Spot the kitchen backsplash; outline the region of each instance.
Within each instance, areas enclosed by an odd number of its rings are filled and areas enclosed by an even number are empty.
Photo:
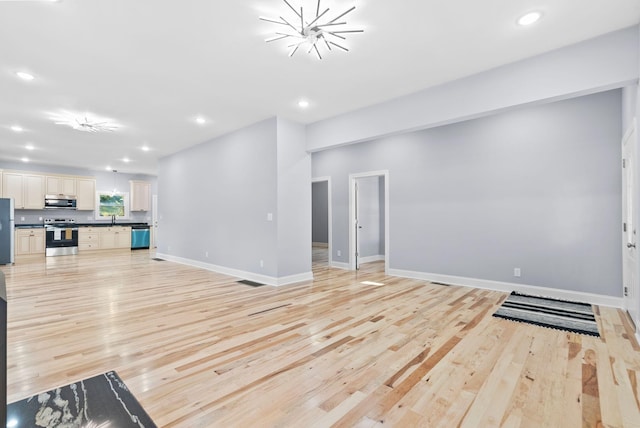
[[[75,219],[77,223],[110,223],[112,219],[102,220],[96,220],[93,211],[83,211],[49,209],[45,210],[16,210],[14,215],[15,225],[28,224],[42,224],[44,218],[66,218]],[[151,212],[133,212],[128,219],[118,219],[117,222],[132,222],[151,223]]]

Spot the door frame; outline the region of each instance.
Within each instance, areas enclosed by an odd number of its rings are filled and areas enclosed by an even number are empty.
[[[328,266],[331,267],[332,265],[332,195],[331,176],[323,176],[319,177],[312,178],[312,183],[321,182],[327,182],[327,186],[328,210],[327,214],[328,230]]]
[[[389,252],[390,245],[389,214],[389,170],[378,170],[359,173],[355,173],[349,174],[349,263],[349,270],[356,270],[356,259],[355,255],[356,247],[356,210],[355,206],[356,190],[356,180],[362,178],[384,176],[384,200],[383,198],[385,217],[384,221],[385,247],[384,262],[385,274],[388,274],[390,253]]]
[[[636,326],[636,336],[638,336],[638,326],[640,326],[640,256],[637,247],[633,250],[627,248],[628,238],[627,233],[623,227],[622,236],[622,264],[623,274],[622,295],[623,307],[627,312]],[[627,201],[625,196],[629,188],[626,184],[631,184],[631,193],[636,196],[633,201],[632,214],[632,224],[634,229],[638,229],[638,223],[639,217],[638,209],[639,205],[637,196],[639,188],[638,181],[638,161],[640,157],[638,151],[638,145],[637,124],[635,118],[622,138],[621,144],[622,158],[626,159],[626,151],[628,147],[632,147],[630,153],[634,156],[631,160],[634,170],[636,176],[631,177],[631,182],[627,183],[627,171],[623,166],[622,171],[622,203],[622,218],[623,226],[627,219]],[[630,256],[627,252],[632,252],[631,256],[634,260],[635,266],[627,266],[627,261]],[[629,277],[635,277],[635,284],[627,284]],[[627,274],[629,269],[635,270],[631,275]],[[634,244],[638,245],[637,237]]]

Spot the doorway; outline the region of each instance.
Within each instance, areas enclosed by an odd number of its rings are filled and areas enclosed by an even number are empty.
[[[312,180],[312,263],[318,265],[331,266],[331,243],[332,239],[331,226],[331,177],[319,177]]]
[[[637,184],[637,130],[635,120],[631,127],[625,134],[622,141],[622,154],[623,158],[622,169],[623,234],[623,298],[624,306],[637,327],[640,320],[640,297],[638,269],[639,268],[637,242],[637,195],[638,191]]]
[[[349,209],[350,213],[349,232],[349,266],[351,270],[360,270],[361,264],[380,261],[384,262],[384,272],[388,272],[389,248],[389,174],[387,170],[352,174],[349,177],[350,190],[349,197]]]

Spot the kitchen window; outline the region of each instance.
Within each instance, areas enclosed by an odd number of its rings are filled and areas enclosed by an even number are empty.
[[[117,219],[129,219],[129,193],[97,192],[96,195],[96,205],[98,208],[95,212],[96,219],[101,220],[110,220],[115,215]]]

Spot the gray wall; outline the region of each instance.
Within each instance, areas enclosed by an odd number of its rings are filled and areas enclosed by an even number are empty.
[[[488,117],[314,153],[312,158],[313,176],[331,176],[333,185],[333,260],[348,263],[348,174],[387,169],[390,177],[389,202],[390,231],[389,268],[394,269],[518,283],[615,296],[621,296],[621,196],[620,155],[622,98],[620,89],[540,106],[528,107]],[[522,269],[522,278],[513,277],[514,266]]]
[[[312,183],[312,242],[317,243],[328,243],[328,182],[326,181]]]
[[[277,274],[278,278],[305,273],[311,274],[311,188],[309,184],[311,180],[311,156],[305,151],[305,126],[278,117],[277,122],[277,212],[276,216],[278,231],[277,235],[278,263]]]
[[[277,213],[277,123],[274,117],[159,160],[158,196],[160,230],[158,252],[235,269],[277,277],[277,221],[267,221],[267,213]],[[260,259],[265,264],[260,268]]]
[[[160,160],[159,189],[159,219],[161,232],[158,252],[220,267],[265,276],[268,281],[304,274],[311,276],[311,187],[311,156],[305,151],[305,126],[279,118],[272,118],[171,155]]]

